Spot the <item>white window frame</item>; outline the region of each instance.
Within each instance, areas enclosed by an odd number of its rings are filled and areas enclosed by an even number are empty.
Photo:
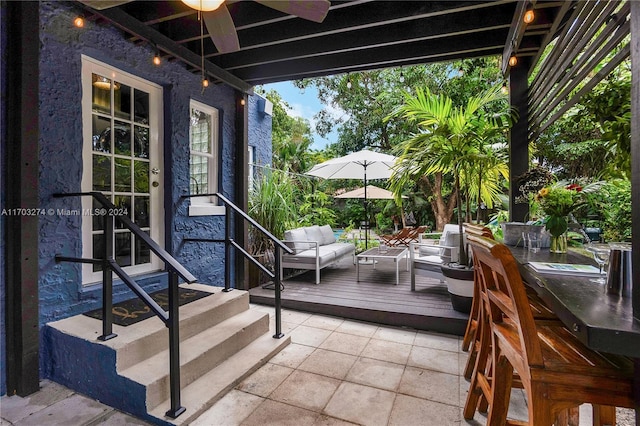
[[[86,142],[92,140],[92,73],[109,76],[114,80],[132,87],[147,91],[149,95],[149,118],[158,124],[149,127],[150,132],[149,137],[150,148],[154,147],[156,152],[149,164],[150,169],[163,170],[163,99],[161,86],[120,70],[116,68],[85,55],[81,55],[82,65],[81,75],[82,93],[82,120],[83,142],[82,146],[83,168],[81,188],[83,192],[92,192],[92,157],[93,153],[92,144]],[[150,222],[151,237],[159,246],[164,247],[164,210],[163,191],[158,191],[152,199]],[[82,227],[82,252],[84,258],[94,258],[93,245],[92,216],[83,214]],[[138,275],[162,270],[163,265],[160,259],[152,251],[150,263],[129,266],[123,268],[129,275]],[[93,272],[93,264],[83,264],[82,271],[82,285],[86,286],[98,283],[102,280],[102,271]],[[92,211],[93,206],[92,197],[82,197],[82,207],[84,212]],[[164,188],[163,172],[153,177],[159,188]]]
[[[206,158],[208,164],[207,168],[208,174],[207,179],[208,193],[218,192],[219,150],[218,138],[219,132],[219,113],[218,109],[192,99],[190,101],[189,114],[190,118],[192,109],[196,109],[209,115],[212,121],[211,128],[210,152],[206,153],[192,150],[191,132],[189,128],[189,187],[191,183],[191,156],[195,155]],[[191,197],[188,212],[189,216],[200,216],[225,215],[225,207],[217,205],[216,201],[216,197]]]

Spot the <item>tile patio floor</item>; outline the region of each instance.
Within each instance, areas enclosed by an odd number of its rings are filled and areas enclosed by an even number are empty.
[[[292,343],[264,366],[240,384],[194,422],[192,426],[255,425],[362,425],[405,426],[484,425],[485,417],[479,413],[471,423],[464,420],[461,414],[469,384],[461,375],[468,354],[460,350],[461,337],[391,327],[283,309],[283,332],[291,335]],[[11,397],[0,400],[1,425],[120,425],[145,423],[70,391],[47,381],[43,391],[28,398]],[[521,390],[514,390],[509,417],[526,419],[526,404]],[[589,406],[583,406],[580,425],[591,424]],[[263,310],[273,316],[273,308],[252,304],[253,309]],[[47,392],[52,394],[58,391],[58,398],[45,396]],[[76,414],[72,417],[70,407],[75,407]]]

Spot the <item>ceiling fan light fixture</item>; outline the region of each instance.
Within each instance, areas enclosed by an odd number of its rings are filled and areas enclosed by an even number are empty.
[[[192,8],[199,11],[212,11],[218,9],[222,4],[225,0],[182,0],[183,3]]]

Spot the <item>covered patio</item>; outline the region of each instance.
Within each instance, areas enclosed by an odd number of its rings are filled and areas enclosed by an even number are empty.
[[[510,134],[510,220],[525,220],[529,205],[516,203],[519,194],[515,179],[529,168],[528,144],[621,62],[631,57],[633,79],[631,131],[633,238],[633,264],[640,265],[640,133],[638,111],[640,100],[640,4],[636,2],[574,1],[459,1],[373,2],[356,0],[332,2],[327,19],[323,24],[310,24],[252,2],[230,2],[229,9],[240,38],[240,51],[220,54],[207,36],[203,37],[194,11],[179,2],[105,2],[115,7],[100,7],[99,2],[77,1],[78,10],[94,21],[119,28],[129,41],[154,45],[166,61],[181,61],[196,73],[202,72],[215,83],[233,87],[237,101],[236,138],[239,154],[233,165],[243,179],[234,189],[236,203],[246,209],[248,168],[246,160],[248,131],[247,112],[242,109],[256,84],[479,56],[502,55],[503,73],[508,76],[511,104],[519,110],[519,120]],[[443,322],[447,333],[460,334],[460,324],[467,322],[445,306],[447,297],[441,284],[424,278],[414,295],[406,295],[408,274],[403,272],[403,280],[396,288],[385,278],[369,277],[365,285],[329,269],[319,287],[303,276],[285,281],[284,307],[372,321],[423,328],[417,324]],[[38,41],[39,26],[38,3],[20,1],[5,7],[12,31],[7,80],[8,99],[20,120],[10,124],[6,136],[19,142],[7,148],[5,195],[7,208],[30,206],[39,199],[38,177],[38,158],[33,149],[39,142],[37,126],[39,116],[37,82],[40,59]],[[10,357],[11,380],[20,393],[26,394],[38,388],[39,317],[38,310],[39,291],[38,218],[7,221],[12,235],[2,242],[6,252],[4,279],[13,290],[6,293],[5,305],[15,307],[7,326],[7,337],[18,343]],[[634,287],[632,297],[633,316],[640,319],[640,285]],[[240,288],[248,268],[241,262],[235,262],[235,274]],[[255,301],[269,303],[270,290],[251,290]],[[538,15],[532,25],[524,25],[523,16],[530,6]],[[235,225],[234,236],[239,241],[248,239],[245,225]],[[556,39],[556,47],[543,58],[543,48]],[[392,310],[388,291],[395,295],[397,310]],[[640,267],[633,270],[634,282],[640,283]],[[586,45],[596,34],[602,34],[598,44]],[[610,53],[612,58],[603,68],[598,65]],[[636,361],[636,381],[640,383],[639,369]],[[534,70],[538,69],[534,81],[528,81]],[[384,286],[386,300],[377,292]],[[399,324],[397,318],[410,323]],[[330,299],[341,299],[341,305]]]

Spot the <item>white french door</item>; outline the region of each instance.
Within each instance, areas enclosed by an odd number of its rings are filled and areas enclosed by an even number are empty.
[[[104,193],[117,208],[118,212],[125,214],[163,247],[163,228],[162,117],[162,87],[121,71],[83,55],[82,60],[83,162],[82,192],[97,191]],[[159,270],[162,266],[160,260],[152,253],[147,245],[116,221],[113,244],[115,261],[131,275]],[[104,245],[103,218],[100,205],[89,197],[83,197],[83,220],[82,224],[83,242],[83,258],[101,258]],[[102,266],[86,264],[83,268],[83,284],[95,283],[101,279]]]

